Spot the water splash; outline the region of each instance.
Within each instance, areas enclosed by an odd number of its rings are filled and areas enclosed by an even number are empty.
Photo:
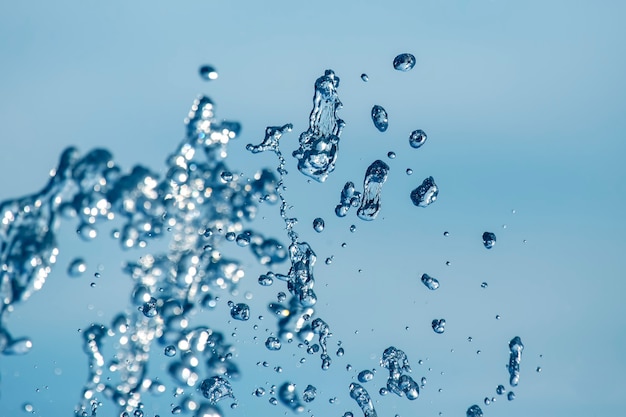
[[[374,407],[370,396],[366,389],[357,383],[351,383],[349,387],[350,396],[355,400],[361,409],[365,417],[377,417],[376,411]]]
[[[374,220],[377,216],[381,206],[380,197],[383,185],[387,179],[387,175],[390,167],[381,160],[376,160],[367,168],[364,179],[363,191],[361,199],[361,204],[357,212],[358,217],[364,220],[369,221]]]
[[[378,105],[374,105],[371,111],[371,117],[375,127],[381,132],[385,132],[388,128],[388,115],[386,111],[382,106]]]
[[[333,172],[338,154],[338,148],[340,136],[345,123],[335,113],[343,106],[338,96],[339,78],[332,70],[326,70],[324,74],[316,80],[313,101],[313,108],[310,114],[308,130],[301,134],[299,140],[299,148],[293,152],[293,156],[298,160],[298,168],[301,173],[320,182],[324,182],[329,174]]]
[[[230,383],[224,378],[219,376],[215,376],[204,380],[203,381],[200,386],[200,390],[203,396],[208,399],[211,404],[215,404],[219,401],[225,398],[234,398],[232,387]]]

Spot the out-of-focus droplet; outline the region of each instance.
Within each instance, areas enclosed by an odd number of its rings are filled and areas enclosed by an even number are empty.
[[[223,171],[220,175],[222,181],[226,183],[232,181],[233,179],[233,174],[229,171]]]
[[[415,56],[409,53],[404,53],[396,56],[393,61],[393,68],[399,71],[406,72],[412,69],[416,65],[416,60]]]
[[[388,115],[386,111],[383,107],[379,105],[374,105],[371,111],[371,117],[374,124],[377,129],[381,132],[385,132],[388,128]]]
[[[413,174],[413,170],[411,168],[407,168],[406,170],[406,174],[408,175],[412,175]]]
[[[369,80],[369,78],[367,74],[363,73],[362,73],[360,77],[363,82],[368,82]]]
[[[218,78],[218,74],[215,68],[209,65],[204,65],[199,68],[199,74],[202,79],[206,81],[209,81],[214,80]]]
[[[155,317],[158,313],[157,308],[157,301],[155,298],[151,297],[148,301],[138,308],[144,315],[145,316],[149,318]]]
[[[488,287],[488,283],[486,282],[482,282],[481,284],[481,288],[485,289],[486,288]]]
[[[427,139],[427,135],[426,134],[423,130],[419,129],[412,131],[410,135],[409,136],[409,143],[411,147],[415,149],[419,148],[425,143]]]
[[[72,260],[68,266],[67,272],[70,277],[75,278],[79,277],[86,271],[87,267],[85,260],[82,258],[74,258],[76,259]]]

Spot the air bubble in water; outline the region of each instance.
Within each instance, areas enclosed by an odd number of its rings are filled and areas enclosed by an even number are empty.
[[[235,303],[229,300],[228,304],[230,308],[230,313],[231,317],[237,320],[243,321],[247,321],[250,317],[250,308],[247,304],[243,303],[239,303],[235,304]]]
[[[510,354],[509,363],[508,367],[510,376],[510,385],[514,387],[518,385],[520,376],[520,365],[522,353],[524,346],[519,336],[515,336],[509,343]]]
[[[404,53],[396,56],[393,61],[393,68],[399,71],[406,72],[412,69],[416,65],[416,60],[415,56],[409,53]]]
[[[434,181],[433,177],[431,176],[423,180],[422,184],[412,191],[410,195],[411,200],[415,206],[426,207],[436,201],[438,194],[438,188]]]
[[[422,283],[429,289],[431,290],[435,290],[439,288],[439,283],[437,279],[429,276],[428,274],[423,274],[421,278]]]
[[[387,179],[389,168],[387,164],[380,160],[375,160],[368,168],[365,173],[363,189],[364,189],[361,200],[361,204],[357,212],[357,216],[363,220],[370,221],[376,218],[381,207],[380,198],[383,185]]]
[[[440,334],[444,333],[445,329],[445,325],[446,323],[445,319],[434,319],[432,322],[432,327],[435,332],[436,333]]]
[[[360,372],[357,377],[359,381],[359,382],[364,383],[371,381],[374,377],[374,373],[370,370],[364,370]]]
[[[363,73],[362,73],[360,77],[363,82],[368,82],[369,80],[369,78],[367,74]]]
[[[85,260],[82,258],[74,258],[76,259],[72,260],[68,267],[67,272],[70,277],[76,278],[80,276],[86,271],[87,267]]]
[[[411,168],[407,168],[406,170],[406,174],[408,175],[412,175],[413,174],[413,170]]]
[[[303,401],[308,403],[313,401],[316,397],[317,392],[316,387],[312,386],[313,385],[308,385],[303,392],[302,397]]]
[[[325,224],[323,219],[318,217],[319,218],[315,218],[313,222],[313,228],[316,232],[320,233],[324,230]]]
[[[85,241],[89,241],[94,239],[97,235],[97,230],[93,225],[86,223],[82,223],[77,230],[77,234]]]
[[[409,143],[411,147],[416,149],[421,147],[426,141],[427,137],[426,133],[423,130],[419,129],[415,130],[410,134],[409,139]]]
[[[382,106],[378,105],[374,105],[371,111],[371,117],[374,124],[377,129],[381,132],[385,132],[388,128],[388,115],[386,111]]]
[[[355,400],[361,409],[365,417],[377,417],[377,414],[375,410],[370,396],[366,389],[359,384],[355,383],[351,383],[349,387],[350,396]]]
[[[218,78],[218,74],[214,67],[213,67],[209,65],[204,65],[199,68],[199,74],[202,79],[206,81],[214,80]]]
[[[482,282],[481,284],[481,288],[485,289],[486,288],[488,287],[488,283],[486,282]]]
[[[478,405],[473,405],[467,409],[466,416],[469,417],[483,417],[483,413],[481,409]]]
[[[491,249],[496,243],[496,236],[494,233],[490,232],[484,232],[482,236],[483,242],[484,245],[486,249]]]
[[[215,404],[216,403],[224,398],[229,397],[234,398],[231,385],[225,378],[219,376],[215,376],[204,380],[203,381],[200,386],[200,390],[203,396],[208,399],[211,404]]]
[[[176,355],[176,347],[173,345],[168,345],[164,350],[164,354],[169,357],[172,357]]]

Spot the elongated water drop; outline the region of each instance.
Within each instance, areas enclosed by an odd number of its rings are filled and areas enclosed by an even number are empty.
[[[368,168],[365,174],[363,189],[364,188],[361,200],[361,204],[357,212],[358,217],[364,220],[369,221],[374,220],[377,216],[381,206],[380,199],[383,184],[385,183],[389,169],[389,166],[381,160],[375,160]]]
[[[365,417],[377,417],[377,414],[375,410],[370,396],[366,389],[359,384],[355,383],[351,383],[349,387],[350,396],[355,400],[361,409]]]
[[[371,111],[371,117],[375,127],[381,132],[385,132],[388,128],[388,115],[386,111],[383,107],[379,105],[374,105]]]
[[[399,71],[406,72],[412,69],[416,65],[416,60],[415,56],[409,53],[404,53],[396,56],[393,61],[393,68]]]
[[[227,397],[235,398],[234,397],[232,389],[230,382],[224,378],[219,376],[216,376],[206,379],[201,383],[200,390],[203,396],[208,399],[211,404],[214,404],[223,399]]]
[[[481,409],[478,405],[473,405],[469,407],[466,413],[466,416],[469,417],[483,417],[483,413]]]
[[[427,274],[423,274],[421,278],[422,283],[429,289],[431,290],[435,290],[439,288],[439,284],[438,280],[432,277],[431,277]]]
[[[522,353],[524,346],[519,336],[515,336],[509,343],[510,355],[508,367],[509,372],[510,376],[510,385],[514,387],[518,385],[520,376],[520,365]]]
[[[68,267],[67,272],[70,277],[76,278],[80,276],[86,271],[87,267],[85,260],[82,258],[74,258],[76,259],[72,260]]]
[[[361,80],[364,82],[368,82],[369,80],[368,75],[364,73],[362,73],[361,76]]]
[[[311,402],[315,399],[317,394],[317,388],[311,385],[308,385],[303,392],[302,397],[305,403],[306,402]]]
[[[359,382],[364,383],[371,381],[374,377],[374,373],[370,370],[363,370],[358,374],[357,378]]]

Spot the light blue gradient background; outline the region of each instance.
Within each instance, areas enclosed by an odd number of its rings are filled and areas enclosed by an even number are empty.
[[[235,326],[243,378],[233,383],[240,406],[233,411],[223,404],[226,416],[283,415],[288,409],[249,395],[255,387],[294,381],[300,392],[309,382],[318,387],[318,398],[310,406],[314,416],[341,416],[347,410],[362,414],[347,392],[356,370],[375,367],[384,348],[392,344],[408,353],[415,379],[427,376],[427,386],[416,401],[376,393],[386,379],[382,368],[372,383],[366,384],[380,416],[462,416],[469,405],[479,403],[487,416],[623,416],[626,364],[625,248],[626,60],[624,52],[626,3],[615,1],[542,1],[512,2],[477,0],[314,2],[278,1],[4,1],[0,5],[0,200],[39,191],[65,146],[77,145],[83,153],[97,146],[109,149],[124,170],[138,163],[162,172],[163,161],[183,136],[182,121],[197,93],[207,93],[217,104],[217,117],[242,122],[242,136],[230,144],[228,166],[247,175],[264,166],[276,166],[272,155],[247,155],[244,145],[261,141],[265,126],[294,122],[295,130],[281,140],[285,155],[295,149],[299,132],[306,129],[315,79],[330,67],[341,77],[339,92],[344,107],[338,114],[346,121],[337,167],[325,184],[308,184],[289,156],[286,196],[300,222],[297,230],[318,254],[316,290],[320,300],[317,311],[332,327],[331,352],[340,339],[347,353],[326,372],[319,370],[319,360],[290,345],[273,354],[261,345],[276,323],[264,307],[283,286],[259,287],[255,278],[263,271],[243,249],[226,245],[224,252],[245,260],[248,270],[239,297],[224,296],[218,309],[192,318],[230,334]],[[26,415],[21,404],[32,403],[38,416],[71,415],[87,374],[79,330],[94,321],[108,324],[115,313],[126,308],[130,282],[118,268],[124,259],[136,259],[143,251],[122,252],[103,226],[97,240],[86,244],[74,235],[75,223],[63,221],[57,268],[43,289],[14,311],[9,326],[14,336],[31,335],[35,348],[24,357],[1,357],[0,416]],[[363,223],[352,213],[342,220],[332,214],[344,181],[353,180],[360,188],[366,167],[377,158],[392,166],[382,194],[383,209],[375,222]],[[508,340],[519,334],[526,345],[516,401],[483,406],[482,399],[507,381]],[[242,300],[247,290],[253,291],[253,317],[263,313],[264,320],[228,324],[226,299]],[[430,174],[440,187],[439,201],[425,209],[413,207],[407,194]],[[286,241],[276,206],[263,206],[253,227]],[[372,125],[368,114],[373,104],[382,104],[390,114],[390,129],[382,135]],[[146,415],[168,415],[175,399],[169,391],[157,400],[146,397]],[[78,254],[89,258],[89,272],[78,280],[66,278],[65,267]],[[403,51],[416,54],[417,66],[407,74],[392,70],[392,58]],[[407,134],[418,127],[428,132],[429,140],[419,151],[408,147]],[[219,69],[219,80],[207,83],[197,77],[197,66],[207,63]],[[441,289],[429,293],[418,280],[424,271],[440,279]],[[496,232],[499,243],[487,252],[479,239],[484,230]],[[448,322],[444,335],[433,334],[429,321],[443,316]],[[327,229],[318,236],[309,225],[317,215],[326,218]],[[104,268],[95,288],[88,286],[99,263]],[[116,415],[108,403],[97,415]],[[398,155],[394,161],[384,156],[393,149]],[[271,371],[276,364],[284,367],[282,375]],[[362,71],[369,75],[370,83],[360,81]],[[254,365],[268,359],[270,369]]]

